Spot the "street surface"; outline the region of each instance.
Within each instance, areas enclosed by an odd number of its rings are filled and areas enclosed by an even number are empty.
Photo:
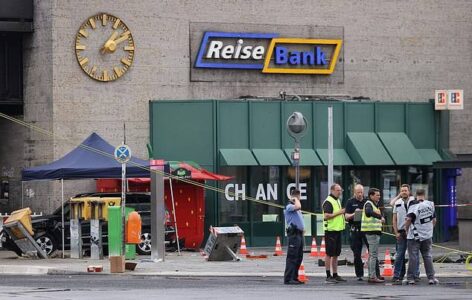
[[[124,275],[109,275],[95,274],[93,275],[50,275],[40,276],[4,275],[0,277],[0,299],[111,299],[169,299],[173,300],[180,299],[322,299],[413,299],[417,300],[426,299],[471,299],[472,285],[472,278],[468,277],[456,278],[442,278],[439,286],[429,286],[424,278],[417,286],[392,286],[388,283],[383,285],[370,285],[365,282],[358,282],[349,277],[347,283],[330,285],[326,285],[321,277],[312,278],[305,286],[287,286],[282,284],[282,278],[268,277],[175,277]]]

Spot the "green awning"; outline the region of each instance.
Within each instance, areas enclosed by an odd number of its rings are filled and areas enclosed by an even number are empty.
[[[349,155],[352,159],[356,165],[394,165],[394,163],[378,137],[374,132],[347,132],[347,151]]]
[[[300,166],[321,166],[323,165],[318,157],[317,153],[312,149],[300,149]],[[285,149],[284,151],[288,158],[289,162],[291,162],[291,157],[293,150],[294,149]]]
[[[281,149],[252,149],[254,155],[261,166],[284,166],[291,165],[291,164],[287,159],[285,155]]]
[[[353,163],[351,159],[347,153],[344,149],[333,149],[333,163],[334,165],[343,166],[347,165],[348,166],[353,165]],[[328,149],[316,149],[316,151],[322,161],[324,165],[328,165]]]
[[[424,165],[431,165],[434,163],[432,162],[442,161],[442,159],[438,152],[434,149],[417,149],[422,159]]]
[[[382,133],[377,133],[381,141],[392,158],[397,165],[422,165],[423,161],[421,156],[408,137],[405,133],[401,132],[380,132]]]
[[[219,149],[220,153],[221,163],[224,166],[254,166],[258,165],[258,164],[252,153],[249,149]]]

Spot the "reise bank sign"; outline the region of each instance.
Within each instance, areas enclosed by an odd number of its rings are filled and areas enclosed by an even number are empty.
[[[259,70],[263,73],[296,74],[321,74],[328,75],[334,72],[342,44],[342,39],[321,39],[280,37],[279,33],[255,33],[233,32],[215,32],[204,32],[195,63],[194,67],[204,69],[232,69]]]

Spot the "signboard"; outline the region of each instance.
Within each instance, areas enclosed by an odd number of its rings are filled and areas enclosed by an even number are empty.
[[[182,178],[189,179],[191,178],[191,171],[184,168],[178,168],[173,171],[172,170],[172,175]]]
[[[225,23],[216,23],[190,22],[190,57],[191,63],[190,80],[198,82],[248,82],[260,84],[277,82],[293,84],[295,86],[308,86],[320,84],[338,84],[344,82],[344,57],[342,45],[344,37],[344,28],[340,26],[296,25]]]
[[[341,39],[319,39],[284,37],[278,39],[279,33],[274,32],[262,33],[230,32],[205,32],[202,39],[194,68],[237,69],[262,70],[261,73],[295,74],[323,74],[328,75],[333,73],[337,62],[342,43]]]
[[[115,148],[114,155],[115,159],[120,163],[123,164],[127,162],[131,159],[131,151],[129,147],[127,145],[123,144]]]
[[[463,108],[463,90],[448,90],[448,109],[453,110],[462,110]]]
[[[464,102],[463,94],[463,90],[435,90],[435,110],[463,110],[463,100]]]
[[[435,110],[446,110],[447,108],[447,90],[436,90],[435,93]]]

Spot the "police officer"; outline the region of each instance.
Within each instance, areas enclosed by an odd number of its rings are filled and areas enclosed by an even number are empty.
[[[339,198],[343,190],[339,184],[333,184],[330,188],[330,194],[323,203],[323,219],[325,235],[326,249],[325,263],[326,273],[326,283],[332,283],[345,282],[346,280],[339,276],[337,272],[338,258],[341,252],[342,243],[341,240],[341,234],[345,227],[345,219],[344,217],[345,209],[341,207],[341,203]]]
[[[431,252],[432,248],[432,244],[433,230],[436,223],[435,208],[434,203],[425,199],[425,191],[422,189],[418,189],[416,194],[418,202],[419,203],[410,207],[407,216],[405,227],[407,231],[407,243],[409,259],[407,274],[408,284],[415,284],[415,277],[419,260],[419,252],[421,252],[427,277],[430,285],[437,284],[440,282],[435,278],[435,272],[432,260],[432,256]]]
[[[303,259],[303,241],[304,223],[301,211],[300,191],[297,189],[292,190],[290,199],[284,211],[285,220],[287,224],[287,229],[288,245],[286,261],[286,266],[284,274],[284,284],[301,284],[305,283],[298,280],[298,271]]]
[[[362,249],[364,243],[368,248],[368,244],[364,232],[361,231],[361,223],[360,219],[357,219],[357,216],[361,215],[365,202],[364,193],[364,187],[360,184],[356,184],[354,188],[354,197],[348,200],[345,207],[345,217],[349,224],[350,228],[350,247],[353,252],[354,258],[355,274],[359,281],[363,281],[364,271],[362,257]]]

